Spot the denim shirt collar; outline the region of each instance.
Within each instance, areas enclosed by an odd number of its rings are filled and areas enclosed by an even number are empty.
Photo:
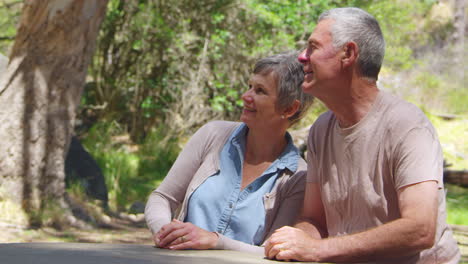
[[[285,148],[278,158],[277,158],[263,174],[268,174],[276,172],[278,170],[282,170],[287,169],[292,172],[296,172],[298,168],[299,151],[293,143],[293,141],[291,136],[287,131],[285,135],[287,144]],[[237,148],[241,154],[243,161],[245,150],[246,140],[246,136],[249,129],[245,123],[242,123],[232,134],[228,141],[231,145]]]

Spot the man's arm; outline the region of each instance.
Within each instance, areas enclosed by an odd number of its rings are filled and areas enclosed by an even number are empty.
[[[287,226],[277,229],[265,243],[265,256],[271,259],[275,258],[285,260],[293,260],[291,259],[306,261],[306,260],[317,261],[311,256],[307,256],[307,253],[310,249],[310,244],[306,241],[310,239],[317,240],[327,236],[326,225],[326,219],[321,197],[319,185],[316,183],[311,183],[307,182],[304,197],[303,206],[300,217],[295,225],[295,228]],[[281,258],[281,255],[287,253],[286,249],[295,249],[294,257],[288,258]],[[286,245],[286,243],[290,243],[291,241],[293,245]]]
[[[359,233],[341,237],[325,240],[322,248],[327,254],[326,258],[330,261],[371,261],[376,259],[389,258],[413,254],[425,249],[432,247],[435,239],[436,224],[437,220],[438,196],[437,198],[438,189],[437,182],[433,181],[428,181],[408,186],[407,186],[398,191],[398,195],[401,218],[372,229]]]
[[[316,183],[307,183],[304,198],[303,208],[300,217],[295,225],[295,227],[300,229],[304,231],[312,237],[317,239],[326,238],[328,235],[326,223],[326,219],[323,205],[321,197],[319,185]]]
[[[414,254],[424,249],[432,247],[434,242],[437,218],[438,198],[438,186],[436,181],[428,181],[401,188],[398,192],[399,206],[401,214],[401,218],[363,232],[344,236],[318,240],[298,229],[287,228],[279,229],[270,239],[271,246],[266,254],[268,258],[274,258],[283,260],[318,261],[345,262],[363,262]]]

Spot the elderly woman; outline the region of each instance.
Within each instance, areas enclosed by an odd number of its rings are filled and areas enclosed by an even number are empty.
[[[146,222],[153,234],[153,239],[157,247],[172,249],[225,249],[263,253],[263,248],[259,247],[277,228],[294,223],[301,207],[304,193],[306,163],[300,156],[287,130],[291,125],[299,120],[312,102],[312,97],[303,93],[301,86],[303,79],[302,65],[297,60],[297,53],[289,52],[261,59],[257,62],[249,81],[249,88],[242,96],[244,107],[240,118],[242,122],[213,121],[200,128],[185,146],[162,183],[150,196],[145,209]]]

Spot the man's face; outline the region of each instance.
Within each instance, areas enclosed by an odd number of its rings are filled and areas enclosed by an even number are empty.
[[[316,27],[308,40],[307,48],[299,55],[298,60],[302,63],[305,74],[302,86],[303,91],[319,98],[319,99],[333,90],[340,72],[341,70],[341,61],[340,50],[333,47],[332,42],[331,27],[334,21],[330,19],[326,19],[321,21]]]

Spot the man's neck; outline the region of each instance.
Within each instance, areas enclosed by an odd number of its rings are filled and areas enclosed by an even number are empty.
[[[333,97],[333,101],[326,102],[327,107],[333,112],[338,120],[341,127],[344,128],[350,127],[356,124],[365,117],[370,110],[376,99],[379,92],[375,82],[372,82],[362,79],[352,81],[347,89],[343,89],[342,94]]]

